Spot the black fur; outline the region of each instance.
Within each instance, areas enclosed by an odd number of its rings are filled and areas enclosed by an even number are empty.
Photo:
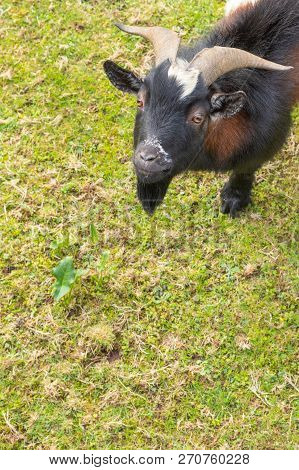
[[[225,94],[221,93],[216,93],[212,95],[210,102],[211,108],[210,112],[213,117],[219,117],[228,118],[233,116],[237,113],[241,111],[245,104],[246,100],[246,94],[242,91],[239,91]]]
[[[171,180],[169,179],[165,179],[158,183],[146,184],[140,181],[137,182],[137,193],[138,197],[141,202],[144,209],[147,213],[151,215],[159,204],[161,204],[167,191],[169,184]]]
[[[243,69],[228,73],[220,78],[207,90],[200,77],[196,89],[186,99],[180,100],[181,91],[175,80],[167,76],[170,62],[166,61],[158,67],[152,69],[149,75],[143,81],[130,72],[120,68],[109,60],[105,64],[105,70],[110,80],[119,89],[136,93],[143,87],[147,95],[147,101],[144,111],[137,112],[134,134],[135,149],[139,143],[155,134],[174,162],[173,171],[170,178],[145,188],[147,183],[138,181],[138,195],[145,209],[151,214],[164,197],[171,178],[182,171],[193,170],[232,171],[232,175],[222,192],[222,211],[233,216],[249,204],[252,185],[255,171],[265,162],[271,159],[280,149],[287,137],[291,122],[290,114],[294,99],[294,88],[295,84],[290,72],[281,72],[252,69]],[[243,49],[266,59],[285,65],[297,65],[291,62],[291,54],[299,44],[299,0],[261,0],[253,7],[244,9],[227,19],[220,21],[209,35],[190,47],[181,47],[178,56],[190,61],[196,53],[206,47],[221,46]],[[249,138],[225,159],[219,159],[205,147],[206,132],[211,119],[216,118],[226,119],[242,111],[247,120],[250,131]],[[206,119],[200,131],[186,121],[186,117],[193,104],[200,105],[206,114]]]
[[[124,92],[137,93],[142,83],[142,80],[138,78],[135,74],[117,65],[113,62],[109,60],[104,62],[104,69],[109,79],[114,85],[115,87]]]

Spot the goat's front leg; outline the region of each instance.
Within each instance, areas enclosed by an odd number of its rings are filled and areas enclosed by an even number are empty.
[[[254,171],[252,172],[233,172],[229,179],[224,186],[221,192],[221,202],[222,200],[221,210],[223,213],[228,214],[233,218],[237,216],[239,211],[243,209],[249,205],[251,201],[251,192],[254,180]]]

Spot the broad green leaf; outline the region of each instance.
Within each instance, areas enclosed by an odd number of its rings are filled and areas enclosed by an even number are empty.
[[[74,268],[73,261],[72,257],[68,256],[61,260],[57,266],[53,269],[53,273],[56,279],[56,281],[53,287],[53,298],[57,301],[67,294],[70,290],[76,278],[76,271]]]

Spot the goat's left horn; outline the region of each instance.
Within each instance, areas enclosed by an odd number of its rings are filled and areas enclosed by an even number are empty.
[[[154,48],[156,65],[158,65],[168,58],[172,62],[174,62],[176,58],[180,42],[180,39],[177,33],[171,30],[161,27],[150,27],[128,26],[118,23],[114,24],[121,30],[127,33],[137,35],[143,37],[151,42]]]
[[[243,50],[233,48],[216,46],[214,47],[204,49],[195,56],[189,64],[188,69],[195,68],[199,70],[206,85],[209,86],[216,80],[223,75],[229,72],[237,69],[250,67],[251,68],[256,68],[269,70],[284,71],[292,69],[294,67],[285,66],[269,61]]]

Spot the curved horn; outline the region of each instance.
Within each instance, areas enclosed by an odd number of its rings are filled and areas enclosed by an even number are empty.
[[[156,59],[156,65],[158,65],[168,58],[171,61],[175,61],[180,42],[180,38],[176,32],[160,27],[148,27],[128,26],[118,23],[114,24],[121,30],[127,33],[141,36],[150,41],[153,45]]]
[[[221,76],[229,72],[237,69],[249,67],[269,70],[286,71],[291,69],[294,67],[289,67],[268,61],[243,50],[234,48],[214,46],[216,47],[204,49],[195,56],[189,64],[188,69],[195,68],[199,70],[206,85],[210,85]]]

